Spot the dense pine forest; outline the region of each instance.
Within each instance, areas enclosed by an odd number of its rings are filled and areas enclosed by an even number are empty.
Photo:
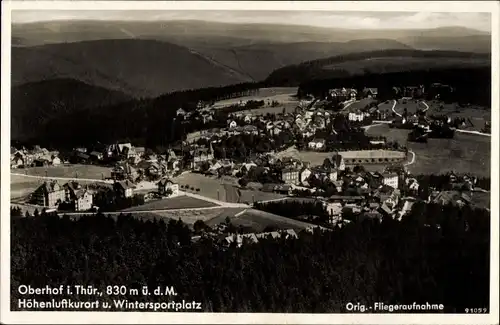
[[[27,218],[12,218],[11,244],[12,308],[17,310],[18,286],[22,284],[37,287],[67,285],[94,285],[104,290],[105,285],[125,285],[129,288],[173,286],[178,293],[176,297],[156,296],[125,296],[131,301],[195,300],[201,302],[203,311],[224,312],[346,312],[345,305],[349,302],[371,304],[375,302],[394,303],[418,303],[443,304],[446,312],[464,312],[465,308],[483,308],[489,306],[490,217],[488,211],[420,203],[416,203],[411,213],[400,222],[390,219],[379,221],[367,220],[356,222],[330,232],[300,233],[298,239],[262,240],[257,244],[221,247],[215,239],[202,239],[195,243],[191,241],[191,230],[180,221],[143,221],[130,216],[119,216],[115,219],[101,215],[83,217],[73,221],[66,217],[43,215]],[[71,296],[75,300],[94,300],[86,296]],[[24,298],[49,299],[58,297],[24,296]],[[99,300],[108,301],[122,296],[109,297],[105,295]]]

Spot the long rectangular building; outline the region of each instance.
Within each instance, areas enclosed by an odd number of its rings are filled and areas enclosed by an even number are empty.
[[[350,151],[338,152],[342,157],[344,161],[345,165],[370,164],[400,163],[406,161],[406,152],[402,151],[380,150],[360,150],[356,151]]]

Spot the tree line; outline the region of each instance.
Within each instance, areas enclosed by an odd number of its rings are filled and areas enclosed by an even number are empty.
[[[330,216],[322,202],[318,201],[314,202],[314,201],[287,200],[285,201],[281,201],[262,203],[258,202],[254,204],[254,207],[259,210],[265,211],[270,213],[298,220],[305,221],[320,225],[324,225],[328,224],[329,218]]]
[[[22,284],[37,287],[82,284],[102,288],[107,285],[125,285],[131,288],[173,286],[179,294],[172,299],[198,300],[205,312],[308,312],[313,313],[346,312],[345,303],[354,301],[369,305],[379,300],[386,303],[441,302],[449,313],[463,313],[465,308],[483,308],[489,306],[489,277],[490,217],[488,211],[434,205],[416,204],[411,213],[400,222],[387,218],[381,222],[367,219],[334,229],[330,232],[300,233],[297,240],[268,239],[252,245],[221,247],[217,239],[203,238],[195,243],[191,241],[192,230],[179,220],[142,220],[129,215],[123,215],[113,218],[102,215],[86,216],[73,221],[67,217],[41,215],[35,218],[11,218],[11,281],[12,309],[17,310],[18,286]],[[140,296],[126,295],[114,297],[143,301],[169,301],[170,297]],[[96,298],[73,295],[72,300],[83,300]],[[111,301],[112,297],[104,295],[100,301]],[[42,299],[64,298],[46,296]]]

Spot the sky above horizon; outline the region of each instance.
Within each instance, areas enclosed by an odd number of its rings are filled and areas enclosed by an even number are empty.
[[[71,10],[12,10],[12,23],[28,23],[42,21],[73,20],[121,20],[140,21],[199,20],[226,23],[256,23],[311,26],[318,27],[356,29],[419,29],[458,26],[491,32],[491,14],[474,12],[469,13],[455,12],[364,12],[358,11],[354,12],[326,11],[255,11],[245,10],[239,11],[209,10],[160,10],[156,11],[134,10],[125,10],[121,11],[115,10]]]

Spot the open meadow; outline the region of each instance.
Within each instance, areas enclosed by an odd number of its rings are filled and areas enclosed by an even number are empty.
[[[468,126],[462,129],[480,131],[485,126],[485,122],[491,122],[491,108],[474,105],[471,105],[467,107],[459,107],[457,103],[446,103],[436,100],[427,102],[429,109],[427,114],[434,115],[446,115],[452,118],[462,118],[469,119],[473,126]]]
[[[418,143],[408,142],[408,149],[416,153],[415,163],[408,165],[408,170],[414,174],[438,174],[453,171],[460,173],[472,173],[482,177],[490,177],[491,142],[489,137],[474,135],[455,133],[454,139],[429,139],[428,143]],[[392,129],[385,125],[377,125],[366,130],[367,134],[373,136],[385,136],[390,141],[396,141],[403,144],[407,142],[407,136],[409,130],[397,129]]]
[[[377,101],[376,100],[371,98],[363,98],[361,99],[356,101],[350,104],[343,109],[343,111],[348,112],[355,112],[356,110],[360,110],[365,108],[365,107],[373,102]]]
[[[300,102],[295,96],[297,93],[297,87],[278,87],[276,88],[261,88],[256,95],[233,98],[216,102],[213,108],[219,108],[237,104],[241,101],[246,101],[253,100],[258,101],[262,100],[265,101],[265,106],[257,109],[239,111],[242,113],[248,112],[257,115],[264,115],[268,113],[275,114],[283,112],[283,108],[288,113],[293,112]],[[276,101],[280,104],[274,107],[267,104],[273,101]]]
[[[236,214],[244,210],[243,208],[225,208],[221,207],[221,208],[208,209],[204,210],[185,210],[187,211],[178,210],[159,212],[153,212],[145,214],[138,214],[137,217],[143,219],[147,220],[156,219],[163,219],[166,223],[170,219],[176,220],[180,220],[189,226],[192,227],[195,222],[199,220],[204,221],[208,225],[213,226],[220,223],[225,221],[229,216],[230,220]]]
[[[102,180],[111,176],[111,168],[107,167],[92,165],[68,164],[57,166],[35,167],[19,169],[14,169],[10,172],[20,174],[35,176],[61,178],[77,178],[97,180]]]
[[[426,109],[425,105],[422,101],[413,99],[399,99],[394,109],[400,114],[404,113],[404,109],[406,108],[409,114],[413,114],[422,109]]]
[[[152,211],[156,210],[177,209],[203,208],[213,207],[218,206],[214,203],[183,195],[175,197],[162,199],[147,202],[143,205],[128,208],[122,211],[128,212],[139,211]]]
[[[255,209],[246,209],[229,217],[233,225],[247,228],[251,228],[256,232],[263,232],[266,227],[272,227],[278,229],[293,229],[299,231],[314,225],[308,223],[280,216]],[[220,216],[210,220],[206,223],[211,226],[224,222],[226,216]]]
[[[257,201],[273,199],[283,197],[282,195],[271,193],[262,192],[257,189],[238,190],[239,187],[237,178],[232,177],[216,178],[212,176],[206,176],[201,174],[191,173],[185,173],[174,179],[180,186],[187,185],[190,187],[198,188],[201,190],[195,193],[209,198],[231,203],[242,203],[247,202],[252,203]]]

